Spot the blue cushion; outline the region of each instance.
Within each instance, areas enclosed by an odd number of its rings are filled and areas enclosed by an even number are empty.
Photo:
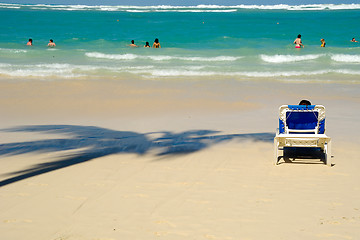
[[[312,110],[314,109],[316,105],[288,105],[288,108],[292,110]]]
[[[285,126],[284,122],[280,119],[279,120],[279,133],[284,133],[285,131]]]
[[[304,130],[309,130],[313,129],[317,126],[318,120],[318,112],[287,112],[286,115],[286,123],[289,129]]]

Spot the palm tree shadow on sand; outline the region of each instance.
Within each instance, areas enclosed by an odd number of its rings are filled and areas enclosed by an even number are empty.
[[[140,155],[146,154],[153,150],[159,156],[165,157],[196,152],[219,143],[236,139],[266,142],[272,142],[275,134],[273,133],[258,133],[221,135],[219,131],[207,130],[194,130],[177,133],[167,131],[161,132],[139,133],[128,131],[119,131],[103,128],[91,126],[63,125],[37,125],[33,126],[23,126],[1,130],[8,132],[28,132],[65,135],[64,138],[0,144],[0,156],[25,154],[39,152],[37,153],[59,152],[71,150],[79,150],[73,154],[66,153],[61,157],[53,161],[34,165],[21,171],[6,173],[7,178],[0,181],[0,187],[22,180],[39,175],[85,162],[101,157],[114,154],[127,153],[132,153]]]

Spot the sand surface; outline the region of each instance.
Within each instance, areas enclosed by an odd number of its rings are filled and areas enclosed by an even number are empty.
[[[2,240],[18,240],[29,239],[46,240],[175,239],[244,239],[248,240],[287,239],[357,239],[360,235],[360,155],[358,134],[360,129],[360,86],[355,84],[323,83],[291,83],[256,81],[176,80],[172,81],[152,80],[119,80],[107,80],[1,81],[0,114],[0,231]],[[313,104],[323,104],[327,109],[327,133],[333,140],[334,167],[325,166],[319,159],[304,159],[273,166],[273,138],[277,127],[278,107],[283,104],[296,104],[302,99],[310,99]]]

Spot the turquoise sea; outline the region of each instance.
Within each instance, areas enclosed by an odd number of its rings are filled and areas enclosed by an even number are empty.
[[[335,5],[327,4],[290,6],[286,5],[263,6],[251,5],[227,6],[210,5],[190,6],[98,6],[72,5],[29,5],[0,3],[0,80],[10,80],[39,79],[43,80],[62,79],[129,79],[133,78],[169,80],[183,78],[252,80],[311,81],[360,83],[360,43],[350,41],[353,37],[360,41],[360,4],[343,4]],[[159,39],[162,49],[142,48],[147,40],[151,46],[155,38]],[[298,34],[302,35],[304,49],[295,49],[293,42]],[[53,48],[47,48],[48,39],[53,39],[57,46]],[[320,47],[320,38],[324,38],[327,44],[325,48]],[[133,48],[128,46],[132,40],[141,47]],[[25,46],[29,38],[33,38],[33,46]]]

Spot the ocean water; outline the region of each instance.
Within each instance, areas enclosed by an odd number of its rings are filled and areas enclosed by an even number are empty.
[[[264,6],[250,5],[228,6],[207,5],[195,6],[96,6],[74,5],[38,5],[0,4],[0,80],[14,80],[39,79],[43,80],[62,79],[74,80],[87,78],[104,79],[161,79],[170,80],[182,78],[253,80],[310,81],[360,83],[360,43],[349,42],[354,37],[360,41],[360,4],[342,4],[336,5],[326,4],[292,6],[286,5]],[[159,38],[162,48],[158,49],[142,47],[147,40],[151,46],[155,38]],[[293,42],[299,33],[306,48],[295,49]],[[48,48],[47,44],[50,38],[57,44],[56,48]],[[320,47],[320,38],[324,38],[327,44],[325,48]],[[128,46],[132,40],[141,47],[133,48]],[[33,38],[33,46],[25,46],[29,38]]]

